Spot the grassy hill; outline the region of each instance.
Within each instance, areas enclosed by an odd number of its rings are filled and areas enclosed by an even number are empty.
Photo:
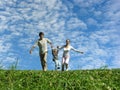
[[[101,70],[103,69],[99,70],[86,70],[68,71],[63,71],[65,72],[57,71],[49,71],[45,72],[41,71],[28,71],[10,70],[0,70],[0,90],[120,90],[120,69],[114,69],[110,70],[106,69]]]

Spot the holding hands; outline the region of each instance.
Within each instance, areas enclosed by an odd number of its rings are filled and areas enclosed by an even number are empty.
[[[82,54],[84,54],[84,52],[79,52]]]

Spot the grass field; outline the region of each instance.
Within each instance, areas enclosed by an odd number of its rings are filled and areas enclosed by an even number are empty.
[[[39,71],[33,71],[25,70],[27,71],[13,70],[0,70],[0,90],[120,90],[120,69],[114,69],[110,70],[106,69],[101,69],[99,70],[85,70],[67,71],[62,72],[60,71],[45,71],[47,72]]]

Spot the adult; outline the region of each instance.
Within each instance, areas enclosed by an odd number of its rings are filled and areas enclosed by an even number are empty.
[[[39,33],[39,37],[40,37],[32,47],[30,50],[30,54],[31,54],[33,50],[37,45],[39,48],[39,53],[41,64],[43,71],[46,71],[47,69],[47,50],[48,52],[47,47],[47,43],[49,43],[52,47],[52,43],[51,42],[48,38],[44,38],[44,34],[45,33],[41,32]]]
[[[66,45],[64,45],[58,49],[63,49],[62,63],[62,71],[64,71],[64,65],[66,67],[66,71],[68,71],[68,67],[70,56],[70,50],[71,50],[81,53],[82,54],[84,53],[74,48],[70,45],[70,40],[68,38],[66,41]]]

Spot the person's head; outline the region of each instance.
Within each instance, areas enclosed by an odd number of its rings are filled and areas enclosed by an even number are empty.
[[[69,45],[70,44],[70,40],[68,38],[66,41],[66,45]]]
[[[44,33],[42,32],[40,32],[39,35],[40,38],[43,38],[44,37]]]
[[[57,55],[58,54],[58,50],[59,49],[55,48],[53,49],[52,50],[52,55]]]
[[[52,52],[57,53],[57,49],[56,48],[52,50],[54,51]]]
[[[57,46],[57,49],[59,49],[59,46]]]

